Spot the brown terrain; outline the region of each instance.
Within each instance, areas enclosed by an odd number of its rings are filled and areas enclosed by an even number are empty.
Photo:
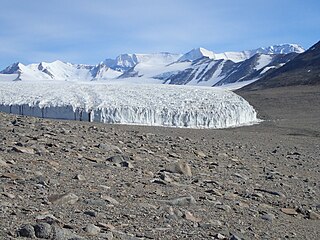
[[[312,86],[285,87],[266,90],[238,92],[256,108],[261,118],[266,120],[258,125],[219,130],[205,130],[131,126],[42,119],[0,113],[0,239],[53,239],[57,240],[94,239],[302,239],[319,239],[320,233],[320,85]]]

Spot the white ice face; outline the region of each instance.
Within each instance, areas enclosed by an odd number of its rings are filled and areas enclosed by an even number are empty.
[[[193,128],[223,128],[249,124],[257,122],[256,112],[248,102],[236,94],[226,90],[213,88],[164,85],[130,84],[126,83],[84,82],[55,82],[49,81],[9,82],[0,82],[0,110],[9,112],[42,117],[96,121],[107,123],[130,124],[157,126],[184,127]]]

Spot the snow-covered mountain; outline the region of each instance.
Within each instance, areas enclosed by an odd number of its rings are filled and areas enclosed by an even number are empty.
[[[119,78],[126,79],[134,77],[157,79],[167,84],[186,85],[217,86],[250,80],[256,80],[262,77],[269,71],[280,67],[292,59],[305,50],[297,44],[283,44],[268,47],[245,51],[237,52],[233,52],[215,53],[209,50],[202,48],[194,49],[183,55],[176,61],[166,65],[137,63],[137,64],[123,73]]]
[[[206,57],[201,58],[189,63],[189,65],[185,69],[174,72],[171,71],[154,76],[156,78],[162,80],[167,84],[186,85],[218,86],[233,83],[257,79],[258,79],[271,70],[280,67],[298,55],[297,53],[291,53],[289,54],[256,54],[247,60],[240,62],[234,62],[230,60],[226,60],[222,59],[218,60],[213,60]]]
[[[286,86],[309,85],[320,85],[320,41],[314,45],[304,52],[300,54],[292,60],[286,64],[279,68],[269,72],[257,81],[247,86],[243,90],[253,90],[271,88],[282,87]]]
[[[41,80],[83,80],[106,79],[115,78],[121,75],[121,72],[116,71],[108,67],[102,63],[94,66],[88,65],[67,63],[59,61],[55,61],[50,63],[42,62],[38,64],[23,65],[22,63],[15,63],[7,67],[7,68],[0,72],[2,74],[15,74],[17,77],[13,80],[32,80],[36,79]]]
[[[0,72],[2,75],[0,79],[8,79],[7,74],[12,75],[12,79],[17,80],[28,80],[32,79],[47,80],[101,80],[112,79],[120,81],[150,82],[170,84],[185,85],[219,86],[227,84],[259,79],[271,70],[282,66],[304,50],[303,48],[296,44],[283,44],[237,52],[233,52],[215,53],[209,50],[202,48],[196,48],[184,54],[161,53],[147,54],[124,54],[120,55],[115,59],[107,59],[101,63],[94,66],[90,65],[74,64],[57,61],[50,63],[43,62],[36,64],[24,65],[20,63],[13,64]]]
[[[211,51],[204,48],[199,48],[193,49],[180,57],[178,61],[194,61],[200,58],[205,57],[215,60],[230,60],[237,63],[238,62],[245,61],[253,56],[258,53],[265,54],[286,54],[294,52],[297,53],[301,53],[305,50],[300,46],[296,44],[282,44],[280,45],[275,45],[267,47],[263,47],[251,50],[242,51],[238,52],[231,52],[215,53]]]
[[[145,54],[122,54],[115,58],[117,59],[106,59],[104,62],[107,66],[115,70],[119,71],[124,72],[135,66],[139,63],[142,63],[152,65],[166,65],[176,61],[180,56],[181,58],[181,54],[175,54],[164,52],[165,53]]]

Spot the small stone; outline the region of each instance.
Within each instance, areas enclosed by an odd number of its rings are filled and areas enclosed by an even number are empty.
[[[166,182],[171,183],[175,181],[169,176],[169,173],[164,172],[162,173],[161,173],[159,177],[161,177],[159,178]]]
[[[93,224],[88,224],[84,229],[89,235],[94,236],[100,233],[101,229]]]
[[[222,196],[222,192],[221,194],[218,190],[214,189],[209,189],[204,192],[218,196]]]
[[[0,201],[0,207],[12,207],[13,206],[12,201],[10,202],[4,201]]]
[[[0,159],[0,167],[2,168],[10,166],[4,161]]]
[[[92,217],[95,217],[99,214],[97,212],[93,211],[85,211],[84,214]]]
[[[177,153],[171,152],[172,153],[168,153],[169,157],[175,158],[179,158],[180,157]]]
[[[200,222],[201,220],[201,219],[194,216],[191,212],[187,211],[186,211],[183,216],[185,219],[193,222]]]
[[[156,179],[158,178],[150,180],[151,183],[159,184],[163,185],[167,185],[167,182],[161,179]]]
[[[166,171],[174,173],[177,173],[190,177],[192,176],[191,166],[190,168],[189,164],[181,160],[166,168]]]
[[[85,203],[89,205],[101,206],[102,207],[106,205],[106,202],[104,200],[96,199],[88,199],[84,200]]]
[[[64,205],[65,204],[74,204],[78,201],[79,197],[76,195],[72,193],[67,193],[69,194],[53,195],[49,196],[48,199],[51,203]]]
[[[2,178],[8,178],[12,180],[16,180],[21,179],[20,177],[13,173],[5,173],[0,176]]]
[[[124,161],[120,163],[120,166],[123,167],[132,169],[133,167],[132,163],[129,161]]]
[[[317,213],[313,211],[309,211],[308,214],[308,219],[313,220],[320,220],[320,214]]]
[[[116,229],[115,228],[113,225],[100,222],[98,222],[97,225],[99,227],[105,230],[111,231]]]
[[[84,240],[83,238],[75,234],[69,230],[67,229],[61,228],[56,225],[52,226],[53,237],[52,240],[62,240],[66,239],[71,240]]]
[[[237,234],[232,234],[230,238],[230,240],[241,240],[242,238],[236,235]]]
[[[14,199],[15,197],[15,195],[7,192],[2,193],[3,195],[11,199]]]
[[[228,205],[222,204],[217,204],[216,207],[221,210],[228,212],[229,212],[233,209]]]
[[[227,155],[229,154],[225,153],[220,152],[219,154],[218,152],[218,157],[225,158],[229,156]]]
[[[36,216],[37,223],[38,222],[42,222],[50,224],[50,225],[54,223],[61,223],[61,220],[60,220],[53,215],[51,214],[42,214],[44,215],[40,215]]]
[[[271,221],[271,223],[274,219],[276,217],[272,214],[267,213],[265,214],[264,214],[260,217],[264,220]]]
[[[51,225],[50,225],[47,223],[39,223],[34,226],[35,234],[38,238],[40,238],[49,239],[51,235],[52,230]]]
[[[90,157],[83,157],[89,161],[96,163],[100,163],[104,161],[103,160],[98,158]]]
[[[119,147],[113,145],[109,143],[101,143],[96,146],[96,147],[100,149],[104,149],[103,150],[108,152],[109,151],[115,151],[119,153],[123,152],[118,148]]]
[[[20,153],[35,154],[35,150],[32,148],[23,147],[17,146],[15,146],[11,149],[14,151]]]
[[[295,209],[291,208],[281,208],[281,211],[286,214],[289,215],[293,216],[298,215],[297,211]]]
[[[103,239],[108,240],[113,240],[114,239],[113,234],[112,232],[106,232],[108,233],[103,233],[102,232],[101,237],[103,237]]]
[[[24,226],[23,224],[17,232],[17,236],[19,237],[34,238],[36,237],[34,227],[30,224],[25,224]]]
[[[121,164],[123,162],[128,161],[131,159],[128,156],[124,155],[117,155],[107,158],[107,161],[110,162],[114,163],[115,164]]]
[[[180,206],[191,205],[196,204],[196,201],[193,196],[184,196],[186,197],[181,197],[166,201],[165,202],[170,205],[175,205]]]
[[[203,152],[201,151],[194,151],[195,155],[197,155],[199,157],[205,158],[206,156],[207,155]]]
[[[248,176],[242,175],[238,173],[235,173],[231,175],[241,179],[246,180],[250,179],[249,178]]]
[[[119,202],[113,198],[107,195],[101,195],[101,197],[102,199],[107,201],[109,203],[115,205],[119,205]]]
[[[216,239],[223,240],[228,238],[223,235],[219,233],[218,233],[214,235],[214,238]]]
[[[73,178],[80,181],[85,181],[86,180],[84,176],[80,174],[78,174]]]

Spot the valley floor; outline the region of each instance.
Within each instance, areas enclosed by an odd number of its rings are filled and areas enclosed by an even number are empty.
[[[254,106],[265,121],[259,125],[221,130],[201,130],[100,124],[94,123],[52,120],[18,116],[0,113],[0,239],[18,239],[22,236],[57,239],[318,239],[320,220],[320,86],[283,88],[239,93]]]

